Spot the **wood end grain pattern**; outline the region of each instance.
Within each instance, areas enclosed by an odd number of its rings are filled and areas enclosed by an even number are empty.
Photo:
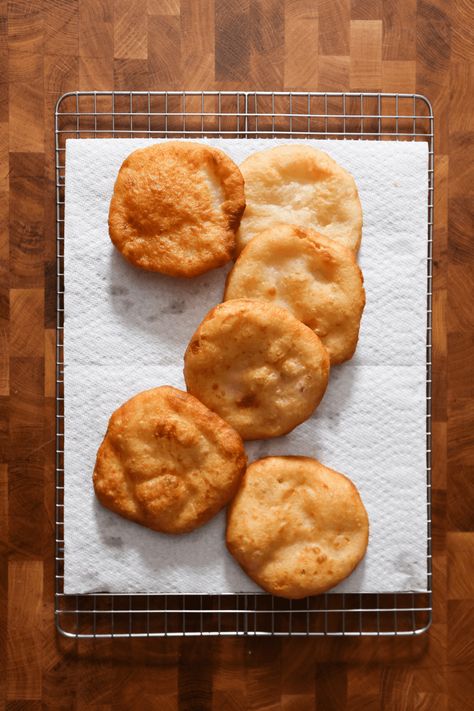
[[[468,0],[177,0],[35,0],[0,0],[0,708],[109,709],[153,708],[191,710],[241,709],[431,711],[461,711],[474,708],[474,593],[472,567],[474,551],[473,445],[474,417],[474,310],[472,306],[474,268],[472,179],[474,123],[474,5]],[[69,90],[110,89],[238,89],[417,92],[428,95],[434,107],[436,126],[436,185],[434,262],[433,511],[434,624],[428,634],[418,639],[301,639],[130,640],[109,642],[74,642],[57,637],[53,623],[54,331],[55,245],[53,108],[59,95]]]

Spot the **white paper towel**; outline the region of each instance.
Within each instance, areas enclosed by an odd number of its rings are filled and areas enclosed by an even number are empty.
[[[227,266],[191,280],[174,279],[133,268],[119,255],[108,238],[107,217],[114,181],[122,160],[133,150],[153,142],[146,139],[72,139],[66,146],[65,298],[65,593],[82,593],[96,591],[125,592],[208,593],[251,592],[259,590],[227,553],[224,543],[225,518],[223,512],[201,529],[180,537],[161,535],[122,519],[101,507],[94,498],[91,477],[96,453],[112,410],[139,391],[165,383],[184,389],[181,360],[189,338],[208,310],[221,300]],[[328,152],[355,176],[365,217],[359,261],[364,273],[367,303],[362,322],[358,349],[352,361],[333,368],[326,396],[314,416],[286,437],[247,444],[250,461],[268,454],[296,454],[317,457],[325,464],[348,475],[359,488],[370,518],[370,540],[366,558],[353,574],[335,590],[350,592],[426,590],[425,372],[427,190],[427,144],[411,142],[343,141],[306,141]],[[275,140],[209,139],[202,141],[225,149],[238,164],[253,151],[279,143]]]

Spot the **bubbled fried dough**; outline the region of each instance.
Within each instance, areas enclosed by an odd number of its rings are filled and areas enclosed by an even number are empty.
[[[111,416],[106,434],[98,452],[93,478],[96,495],[104,506],[122,516],[157,531],[176,534],[187,532],[205,523],[230,501],[235,493],[246,465],[246,458],[241,438],[228,424],[189,394],[166,385],[139,393],[116,410]]]
[[[188,391],[228,422],[247,440],[276,437],[287,433],[309,417],[322,399],[327,385],[329,370],[329,358],[326,350],[318,336],[283,308],[257,300],[237,299],[220,304],[208,313],[191,339],[185,354],[184,374]]]
[[[332,588],[352,573],[365,554],[368,542],[368,517],[356,487],[348,478],[313,459],[304,457],[270,457],[253,462],[247,469],[238,492],[229,508],[226,538],[228,549],[248,575],[265,590],[274,595],[294,599],[322,593]]]
[[[207,145],[185,141],[168,141],[136,150],[128,156],[121,166],[115,185],[109,213],[109,232],[112,242],[128,261],[141,268],[174,276],[192,277],[224,264],[232,258],[235,246],[235,236],[245,204],[243,179],[239,169],[229,156],[222,151]]]
[[[365,302],[362,274],[352,251],[312,230],[289,225],[277,225],[260,233],[246,245],[228,276],[224,296],[225,300],[245,297],[263,300],[285,307],[318,335],[329,352],[331,364],[338,364],[353,357],[358,340],[360,321]]]
[[[245,181],[246,207],[237,236],[237,247],[239,252],[259,232],[280,223],[290,223],[314,229],[340,244],[357,251],[360,247],[362,224],[362,212],[356,184],[353,177],[325,152],[301,143],[279,146],[251,154],[240,166]]]

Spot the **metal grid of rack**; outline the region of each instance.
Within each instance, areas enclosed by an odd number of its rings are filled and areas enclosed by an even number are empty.
[[[420,634],[430,626],[432,613],[431,558],[431,368],[433,196],[434,178],[433,113],[429,101],[421,95],[405,94],[267,92],[159,92],[90,91],[65,93],[56,103],[55,118],[57,262],[56,429],[56,473],[55,612],[57,629],[67,637],[84,638],[232,635],[268,635],[399,636]],[[296,601],[288,601],[265,594],[177,595],[135,594],[64,594],[64,393],[63,372],[65,139],[70,138],[170,138],[202,136],[231,138],[276,137],[426,141],[429,150],[428,189],[426,383],[427,593],[401,592],[373,594],[331,593]]]

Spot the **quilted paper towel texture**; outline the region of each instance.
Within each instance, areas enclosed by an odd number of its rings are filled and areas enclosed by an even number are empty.
[[[91,477],[96,453],[112,411],[137,391],[167,383],[183,389],[182,357],[189,338],[208,310],[221,300],[227,266],[188,281],[140,271],[125,262],[108,240],[107,215],[115,177],[123,159],[134,149],[154,142],[147,139],[68,140],[66,156],[65,280],[65,592],[252,592],[258,590],[227,553],[224,542],[225,516],[222,512],[209,524],[185,536],[172,537],[154,533],[104,510],[94,499]],[[359,261],[364,273],[367,301],[358,349],[352,361],[334,368],[323,403],[312,418],[285,437],[251,443],[246,446],[250,460],[270,454],[297,454],[315,457],[350,476],[359,488],[370,517],[370,538],[367,556],[354,573],[335,590],[350,592],[376,592],[426,589],[425,376],[427,188],[427,147],[425,143],[309,140],[310,144],[325,150],[355,176],[365,217]],[[278,140],[205,139],[207,143],[225,149],[238,164],[251,152],[277,144]]]

